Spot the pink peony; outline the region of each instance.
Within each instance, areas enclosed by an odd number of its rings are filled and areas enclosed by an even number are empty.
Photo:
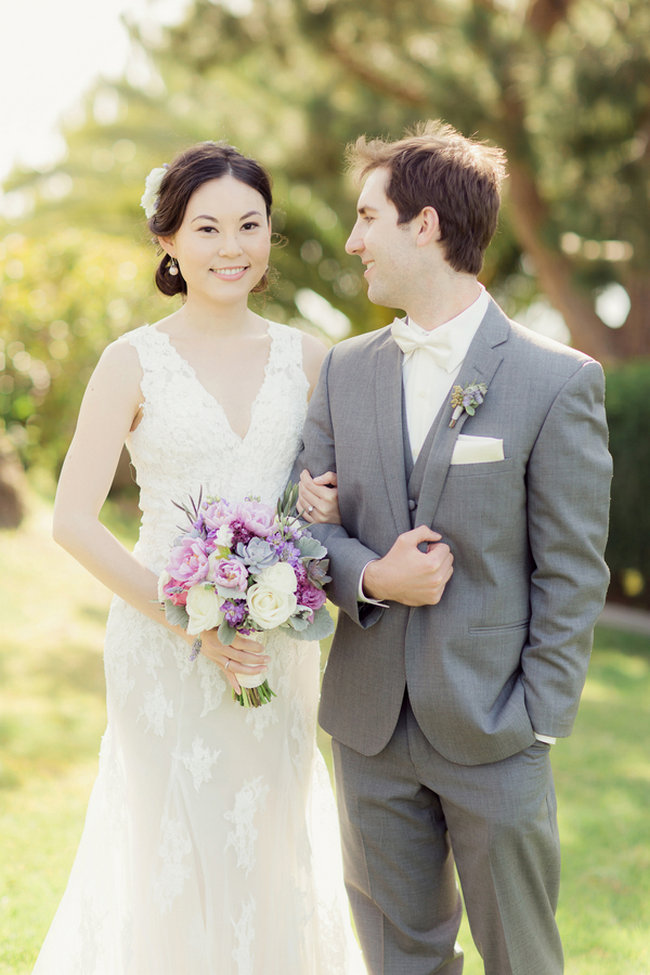
[[[215,531],[223,525],[228,523],[232,520],[233,514],[230,504],[222,499],[217,500],[206,504],[202,507],[203,522],[209,531]]]
[[[272,506],[257,501],[247,500],[235,507],[234,517],[243,524],[245,528],[255,536],[260,537],[265,537],[271,533],[274,529],[275,510]]]
[[[190,587],[204,580],[208,572],[208,555],[204,540],[196,537],[186,536],[177,544],[173,546],[167,570],[177,584],[181,584]]]
[[[245,566],[237,559],[219,558],[211,562],[209,578],[215,585],[240,591],[245,591],[248,577],[248,572]]]

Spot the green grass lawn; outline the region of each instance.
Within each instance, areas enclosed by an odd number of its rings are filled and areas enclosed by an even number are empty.
[[[35,497],[28,522],[20,531],[0,533],[0,936],[0,975],[27,975],[63,890],[80,833],[105,721],[102,643],[109,593],[50,540],[50,504]],[[589,676],[574,734],[554,748],[554,760],[564,858],[559,920],[565,946],[567,975],[648,975],[650,971],[650,748],[650,638],[599,627]],[[466,952],[465,975],[481,975],[482,969],[465,922],[460,937]],[[112,510],[111,525],[129,537],[128,522]],[[328,759],[329,743],[323,734],[320,743]]]

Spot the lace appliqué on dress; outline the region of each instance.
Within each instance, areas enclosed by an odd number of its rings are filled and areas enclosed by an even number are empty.
[[[173,900],[181,894],[185,883],[190,875],[190,865],[183,862],[189,855],[192,849],[191,839],[184,823],[177,819],[169,819],[163,824],[161,841],[158,851],[162,863],[157,880],[154,885],[154,894],[155,900],[163,914],[170,911]]]
[[[250,896],[243,906],[239,922],[232,921],[236,942],[232,956],[237,965],[237,975],[254,975],[254,957],[253,950],[254,930],[255,902]]]
[[[180,760],[192,777],[194,788],[198,793],[201,786],[212,779],[213,769],[222,751],[210,749],[199,735],[193,739],[191,752],[179,755]]]
[[[270,787],[263,783],[262,775],[246,783],[242,789],[236,794],[234,808],[230,811],[224,813],[224,818],[234,824],[234,830],[229,832],[225,849],[234,848],[237,858],[237,867],[242,869],[247,876],[255,865],[255,845],[258,835],[258,830],[254,822],[255,817],[264,805]]]
[[[173,701],[167,699],[162,683],[156,683],[152,689],[145,691],[143,706],[139,715],[146,718],[147,722],[146,729],[161,737],[165,734],[165,718],[172,718],[174,713]]]

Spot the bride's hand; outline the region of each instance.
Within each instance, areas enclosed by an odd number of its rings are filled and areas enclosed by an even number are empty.
[[[269,663],[269,657],[264,654],[264,647],[255,641],[238,635],[234,638],[233,643],[227,646],[221,643],[217,635],[218,630],[214,629],[201,633],[201,653],[219,665],[224,673],[226,679],[237,695],[242,690],[235,674],[252,675],[261,673]]]
[[[297,506],[299,515],[306,521],[312,523],[319,523],[340,524],[341,520],[338,502],[337,479],[336,473],[329,471],[313,479],[307,470],[303,470],[300,476],[298,501]]]

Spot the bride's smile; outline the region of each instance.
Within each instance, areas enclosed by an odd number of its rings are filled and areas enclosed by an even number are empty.
[[[194,302],[203,299],[220,302],[245,304],[250,291],[263,277],[268,267],[271,243],[271,229],[263,196],[253,188],[229,175],[204,182],[190,198],[181,226],[173,236],[161,239],[162,246],[178,261],[180,271],[188,285],[188,300]]]

